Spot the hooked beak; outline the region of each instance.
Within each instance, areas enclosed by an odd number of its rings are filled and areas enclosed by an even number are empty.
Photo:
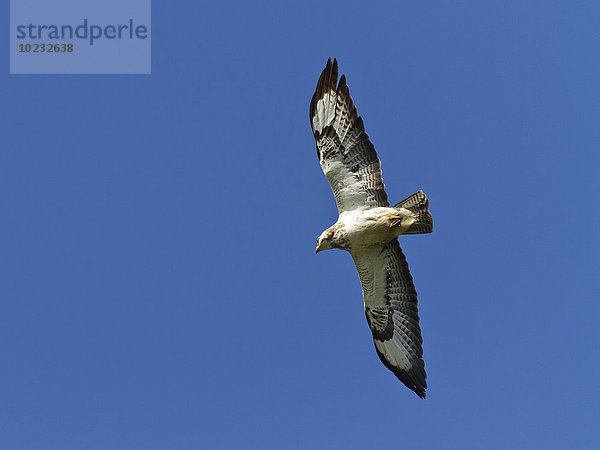
[[[318,243],[315,251],[315,254],[317,254],[321,251],[320,244],[321,243]]]

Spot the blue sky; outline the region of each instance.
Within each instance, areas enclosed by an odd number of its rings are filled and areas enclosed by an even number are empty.
[[[10,449],[384,448],[463,449],[548,448],[598,448],[600,356],[598,262],[600,111],[599,4],[592,2],[327,2],[215,3],[154,1],[152,12],[152,76],[9,75],[8,54],[2,79],[3,130],[0,157],[0,202],[2,206],[0,346],[0,443]],[[430,198],[436,232],[401,239],[418,291],[429,390],[427,400],[420,400],[379,363],[365,319],[359,281],[350,256],[337,250],[313,255],[317,235],[336,220],[335,202],[318,164],[308,120],[308,103],[328,56],[336,57],[382,162],[384,180],[392,203],[422,188]]]

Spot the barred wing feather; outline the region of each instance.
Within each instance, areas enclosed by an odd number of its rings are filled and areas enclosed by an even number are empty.
[[[368,247],[352,253],[359,275],[363,292],[366,318],[372,333],[377,354],[385,366],[395,374],[397,378],[420,397],[424,398],[427,385],[423,359],[422,342],[417,303],[417,295],[406,259],[396,238],[384,246]]]
[[[329,181],[335,197],[339,212],[389,205],[382,178],[381,165],[374,147],[365,131],[363,121],[353,103],[344,74],[338,82],[338,70],[337,61],[329,59],[327,64],[320,77],[310,105],[310,121],[316,142],[318,158],[323,171]]]

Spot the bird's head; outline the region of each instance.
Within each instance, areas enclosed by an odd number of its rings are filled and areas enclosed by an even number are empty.
[[[317,240],[317,242],[315,254],[321,251],[333,248],[334,247],[333,242],[335,234],[334,230],[331,227],[322,233]]]

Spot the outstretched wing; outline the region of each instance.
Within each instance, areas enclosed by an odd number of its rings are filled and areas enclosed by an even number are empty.
[[[397,239],[395,239],[382,247],[369,247],[352,253],[361,281],[367,321],[371,329],[377,354],[385,366],[395,374],[397,378],[420,397],[424,398],[427,385],[423,358],[422,343],[417,304],[417,295],[408,266]]]
[[[384,189],[380,162],[374,147],[365,131],[362,118],[358,116],[343,74],[337,85],[338,70],[337,61],[329,59],[320,77],[314,94],[311,101],[309,114],[312,128],[316,142],[317,152],[322,169],[328,179],[334,194],[339,212],[378,206],[389,206],[387,195]]]

